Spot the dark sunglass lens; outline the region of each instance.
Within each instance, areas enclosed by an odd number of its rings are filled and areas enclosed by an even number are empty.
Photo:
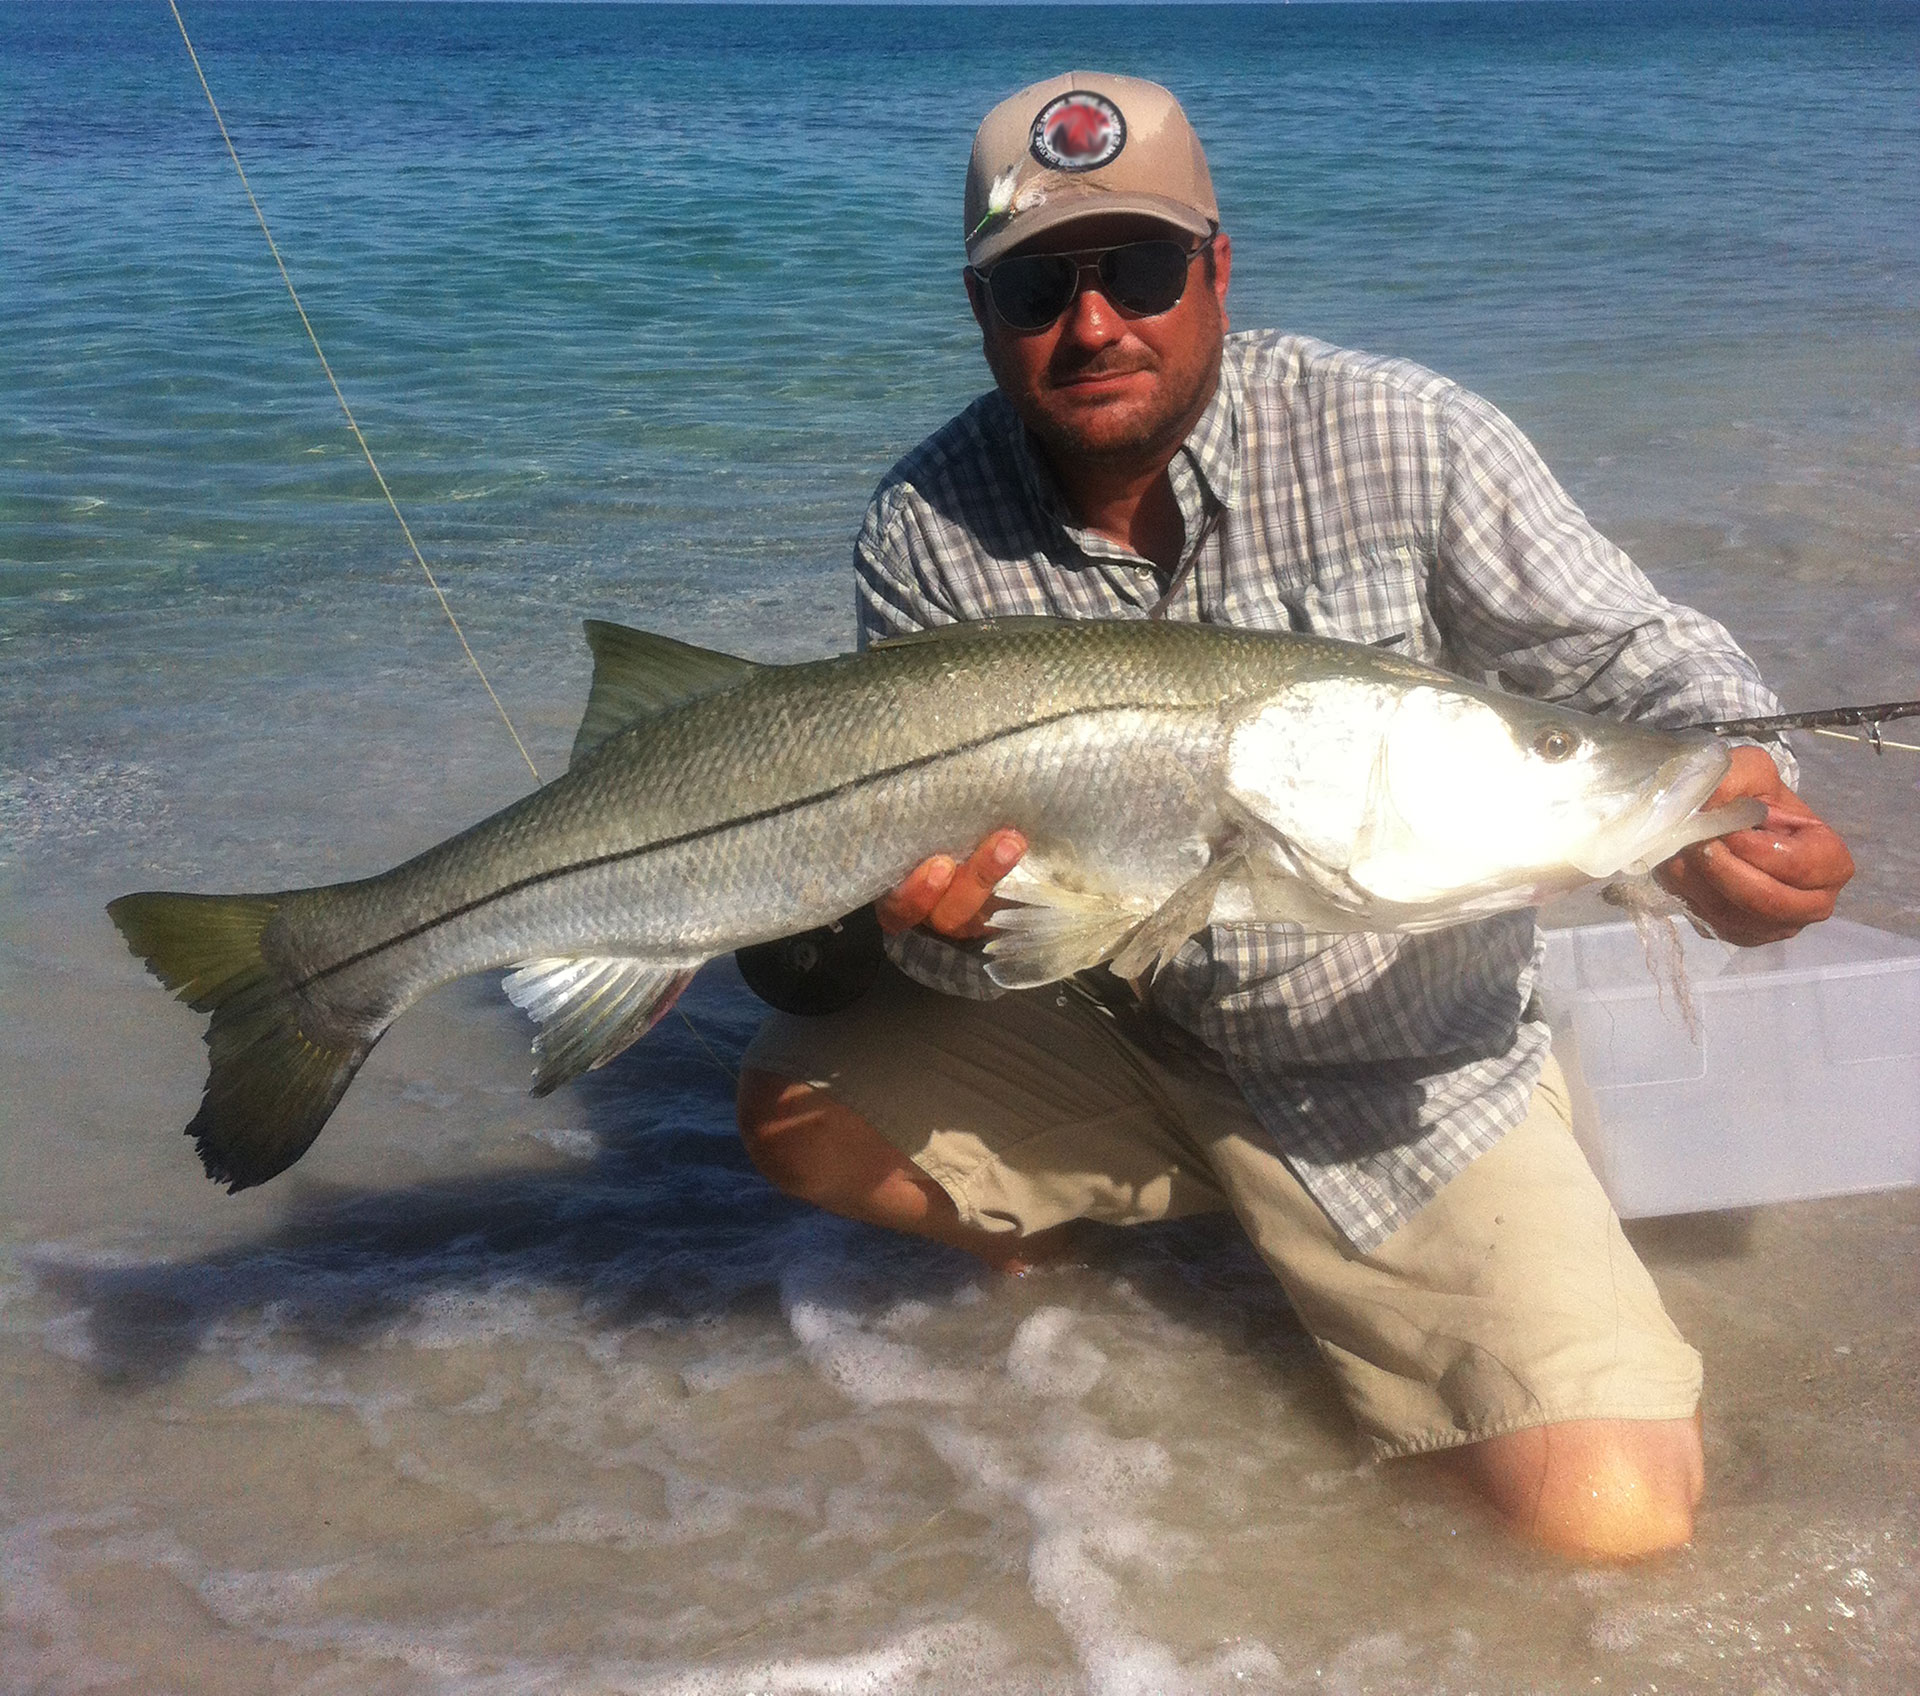
[[[1189,255],[1179,243],[1168,240],[1151,240],[1116,247],[1103,255],[1098,266],[1104,294],[1122,311],[1151,317],[1169,311],[1180,301],[1185,289]]]
[[[1062,254],[1021,256],[1004,260],[993,268],[987,279],[994,307],[1003,322],[1015,330],[1039,330],[1051,324],[1061,315],[1072,297],[1078,276],[1074,261]]]

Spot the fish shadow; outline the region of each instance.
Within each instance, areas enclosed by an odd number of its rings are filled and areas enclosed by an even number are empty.
[[[834,1300],[879,1311],[901,1301],[949,1302],[971,1285],[999,1289],[1026,1308],[1076,1299],[1121,1281],[1159,1316],[1215,1338],[1283,1381],[1290,1406],[1331,1427],[1345,1423],[1314,1349],[1273,1276],[1227,1214],[1124,1229],[1085,1226],[1069,1265],[1003,1284],[962,1252],[831,1217],[778,1193],[752,1166],[733,1128],[734,1072],[764,1010],[728,964],[707,970],[686,996],[686,1019],[671,1018],[613,1063],[571,1085],[593,1152],[552,1171],[518,1171],[384,1188],[301,1186],[271,1230],[197,1257],[129,1265],[85,1264],[47,1254],[28,1261],[37,1285],[73,1305],[69,1352],[102,1386],[136,1394],[171,1380],[227,1332],[264,1322],[322,1358],[375,1346],[437,1294],[458,1301],[503,1289],[570,1292],[591,1324],[612,1329],[684,1326],[755,1316],[780,1325],[783,1288],[831,1289]]]

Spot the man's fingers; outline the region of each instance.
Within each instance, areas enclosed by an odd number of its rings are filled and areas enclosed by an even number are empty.
[[[875,903],[875,912],[883,932],[893,934],[909,930],[926,921],[952,883],[958,867],[951,857],[940,854],[923,862],[895,889]]]
[[[1723,841],[1699,844],[1666,864],[1662,881],[1726,939],[1744,944],[1784,939],[1808,924],[1818,922],[1832,915],[1835,887],[1798,888],[1772,876],[1733,853]]]
[[[1727,854],[1780,882],[1805,891],[1837,891],[1853,876],[1854,864],[1840,836],[1816,818],[1775,820],[1771,817],[1764,825],[1719,839]]]
[[[995,904],[991,891],[1026,851],[1026,840],[1015,830],[1002,830],[988,837],[964,862],[958,863],[949,855],[936,855],[921,863],[898,887],[875,902],[875,912],[884,933],[893,934],[923,925],[952,938],[971,938],[985,933],[985,917]]]
[[[983,935],[993,889],[1018,861],[1028,845],[1018,831],[1004,830],[990,835],[956,871],[924,922],[939,934],[960,938]]]
[[[1834,889],[1827,887],[1802,888],[1786,882],[1740,857],[1726,843],[1703,843],[1699,863],[1704,878],[1719,895],[1741,909],[1762,917],[1803,925],[1829,917],[1834,907]]]
[[[1743,946],[1752,946],[1786,939],[1798,933],[1800,925],[1756,918],[1728,901],[1693,868],[1681,868],[1673,861],[1662,872],[1661,881],[1675,894],[1681,897],[1690,911],[1709,926],[1714,934],[1726,941]]]
[[[1836,892],[1853,876],[1854,865],[1843,840],[1799,796],[1785,786],[1771,758],[1759,749],[1742,745],[1731,750],[1730,769],[1712,799],[1715,805],[1752,795],[1766,803],[1766,816],[1761,825],[1689,847],[1659,868],[1659,880],[1726,939],[1746,945],[1784,939],[1832,914]]]

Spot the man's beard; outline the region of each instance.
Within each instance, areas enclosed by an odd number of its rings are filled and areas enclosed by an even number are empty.
[[[1068,421],[1037,404],[1020,408],[1024,421],[1057,465],[1063,460],[1121,467],[1171,459],[1213,397],[1219,381],[1220,351],[1216,344],[1203,367],[1174,395],[1160,394],[1158,406],[1110,430],[1102,428],[1099,415]],[[1096,364],[1077,369],[1072,375],[1098,374],[1101,368]],[[1121,370],[1141,369],[1134,365]]]

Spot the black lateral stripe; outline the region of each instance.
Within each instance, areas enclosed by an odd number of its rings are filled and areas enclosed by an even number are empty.
[[[1077,717],[1131,710],[1170,710],[1165,702],[1140,703],[1110,702],[1093,709],[1069,709],[894,765],[801,797],[680,834],[535,873],[502,886],[307,975],[295,987],[302,989],[511,895],[556,880],[669,849],[838,798],[860,788],[991,746],[995,743]]]

